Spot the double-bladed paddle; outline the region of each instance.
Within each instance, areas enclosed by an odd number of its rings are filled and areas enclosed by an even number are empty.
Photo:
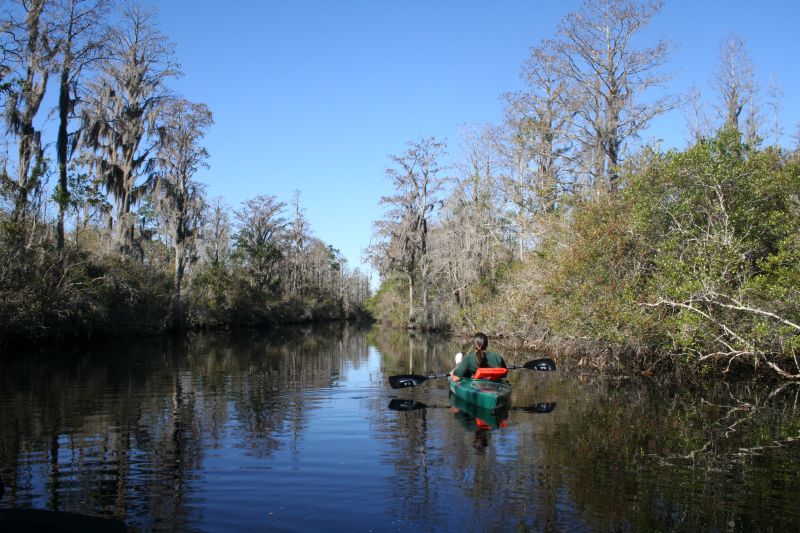
[[[450,374],[431,374],[426,376],[422,375],[415,375],[401,375],[389,376],[389,381],[390,385],[393,389],[397,389],[415,386],[421,384],[429,379],[434,379],[446,377]],[[540,371],[555,371],[556,367],[555,363],[552,359],[546,358],[530,360],[521,366],[517,365],[508,367],[509,370],[524,368],[529,370]]]
[[[411,411],[432,408],[440,408],[443,406],[433,405],[429,405],[415,400],[405,399],[391,399],[388,408],[397,411]],[[513,406],[509,409],[532,413],[537,413],[544,414],[552,412],[555,408],[556,402],[541,402],[530,406]]]

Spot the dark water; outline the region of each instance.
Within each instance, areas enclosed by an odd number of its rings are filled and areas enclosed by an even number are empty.
[[[331,326],[262,333],[200,336],[181,341],[153,340],[107,345],[79,353],[3,354],[0,364],[0,477],[4,486],[0,507],[51,509],[122,518],[132,530],[225,531],[446,531],[791,531],[800,529],[800,422],[797,387],[718,384],[711,387],[676,386],[645,378],[608,380],[567,368],[548,375],[519,369],[510,374],[514,386],[513,407],[499,417],[474,418],[468,409],[453,409],[442,378],[406,390],[392,391],[385,378],[391,374],[441,372],[449,367],[458,343]]]

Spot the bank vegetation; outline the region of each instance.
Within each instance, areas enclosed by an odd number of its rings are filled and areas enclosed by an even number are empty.
[[[387,214],[374,225],[374,239],[368,254],[382,274],[382,285],[370,303],[377,318],[389,324],[418,329],[485,330],[510,348],[545,349],[569,358],[574,363],[601,368],[649,373],[680,369],[695,373],[721,373],[755,369],[787,379],[800,379],[800,150],[785,143],[780,89],[759,89],[745,42],[732,33],[720,46],[717,73],[705,95],[695,88],[690,95],[663,95],[669,48],[665,40],[648,43],[642,31],[659,12],[662,5],[621,0],[595,0],[563,18],[554,36],[533,46],[520,74],[525,88],[502,96],[505,107],[504,123],[466,128],[461,142],[462,156],[448,159],[445,141],[433,137],[412,141],[404,152],[391,158],[387,172],[396,193],[383,198]],[[682,112],[686,119],[687,147],[663,151],[657,143],[641,142],[645,135],[659,134],[650,127],[658,117]]]
[[[209,155],[202,143],[214,120],[207,105],[185,99],[170,86],[182,74],[170,39],[159,30],[153,13],[135,4],[104,0],[8,0],[0,12],[0,105],[5,110],[0,159],[0,343],[22,342],[193,329],[363,317],[363,302],[369,295],[368,277],[348,265],[340,252],[313,235],[298,193],[287,203],[265,192],[233,208],[220,198],[208,198],[196,172],[208,166]]]

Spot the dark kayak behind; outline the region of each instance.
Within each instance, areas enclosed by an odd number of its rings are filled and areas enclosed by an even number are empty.
[[[128,530],[123,522],[118,520],[66,512],[60,512],[36,509],[0,509],[0,532],[65,533],[124,533]]]

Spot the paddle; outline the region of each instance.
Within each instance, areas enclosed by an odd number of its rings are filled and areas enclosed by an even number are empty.
[[[436,379],[446,377],[450,374],[445,374],[439,375],[435,374],[431,374],[427,376],[419,375],[401,375],[389,376],[389,380],[390,386],[394,389],[412,387],[421,384],[429,379]],[[556,367],[555,363],[552,359],[546,358],[530,360],[521,366],[512,366],[507,368],[510,370],[524,368],[529,370],[540,371],[555,371]]]

